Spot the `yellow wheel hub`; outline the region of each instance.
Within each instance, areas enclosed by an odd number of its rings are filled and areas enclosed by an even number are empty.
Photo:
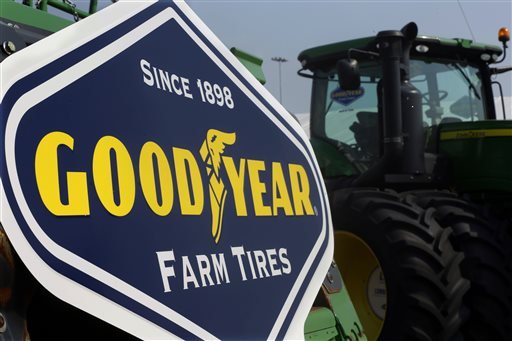
[[[335,231],[335,249],[334,256],[335,260],[338,265],[344,281],[360,320],[363,325],[366,334],[369,340],[377,340],[384,322],[387,301],[384,277],[378,261],[376,257],[368,245],[361,239],[352,233],[344,231]]]

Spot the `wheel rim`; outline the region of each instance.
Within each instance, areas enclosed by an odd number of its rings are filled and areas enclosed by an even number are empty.
[[[384,276],[377,258],[367,244],[361,239],[352,233],[345,231],[335,231],[335,249],[334,256],[335,260],[338,265],[353,304],[357,312],[366,334],[370,340],[376,340],[380,334],[384,322],[386,305],[387,304],[386,291]]]

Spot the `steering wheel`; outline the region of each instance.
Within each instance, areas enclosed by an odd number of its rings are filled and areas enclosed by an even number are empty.
[[[439,100],[440,101],[444,99],[448,96],[448,92],[444,90],[438,90],[438,94]],[[422,98],[426,101],[422,104],[429,104],[430,102],[430,93],[428,92],[422,94]]]

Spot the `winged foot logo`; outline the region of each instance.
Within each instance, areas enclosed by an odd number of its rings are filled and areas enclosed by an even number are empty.
[[[203,214],[205,198],[204,184],[198,162],[192,151],[180,147],[163,148],[154,141],[146,141],[137,152],[131,152],[121,140],[111,135],[100,137],[91,156],[73,152],[75,144],[79,143],[70,134],[60,131],[47,133],[39,142],[35,157],[35,177],[41,199],[48,211],[57,216],[91,216],[91,201],[95,197],[88,193],[94,189],[101,204],[112,216],[123,217],[131,213],[136,200],[145,200],[151,212],[164,217],[176,213],[175,201],[179,203],[179,213],[184,216],[195,216]],[[232,194],[237,217],[299,216],[314,215],[314,210],[311,203],[309,179],[303,166],[299,164],[241,158],[237,160],[225,154],[226,147],[234,144],[237,138],[236,133],[229,133],[214,129],[209,129],[199,151],[206,170],[212,220],[211,231],[214,242],[219,243],[223,226],[223,214],[228,192]],[[65,170],[61,158],[92,158],[92,169],[81,171]],[[66,190],[60,186],[62,174],[66,174]],[[140,186],[144,198],[136,198],[136,186]],[[270,172],[271,181],[264,182],[261,175]],[[246,193],[251,195],[252,210],[248,207]],[[133,155],[138,157],[138,170],[133,165]],[[93,189],[89,188],[90,178],[92,174]],[[168,153],[170,150],[173,163],[169,162]]]
[[[209,189],[211,209],[212,219],[212,235],[216,243],[218,243],[221,234],[223,213],[227,191],[223,182],[220,176],[220,168],[222,160],[221,156],[224,152],[225,146],[234,144],[236,140],[236,133],[226,133],[216,130],[210,129],[207,133],[207,137],[203,143],[200,152],[202,159],[206,164],[207,174],[209,178]]]

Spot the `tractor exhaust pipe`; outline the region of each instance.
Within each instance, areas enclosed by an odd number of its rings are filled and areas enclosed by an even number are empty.
[[[401,105],[403,125],[404,141],[404,152],[402,166],[402,172],[406,174],[417,175],[424,174],[425,170],[424,151],[425,147],[422,106],[422,96],[420,92],[410,81],[410,53],[414,39],[416,38],[418,31],[417,25],[412,22],[403,27],[401,31],[404,37],[402,45],[401,68]]]
[[[378,87],[379,109],[382,119],[383,156],[379,162],[354,182],[354,186],[368,186],[383,185],[390,182],[407,183],[413,175],[425,174],[423,126],[421,98],[421,93],[409,82],[409,62],[410,50],[417,33],[417,27],[415,23],[409,23],[400,31],[382,31],[378,33],[376,38],[382,63],[382,80]]]
[[[403,34],[399,31],[383,31],[378,33],[376,40],[378,44],[379,54],[382,61],[382,78],[377,87],[379,108],[378,109],[382,122],[382,136],[383,142],[382,157],[378,163],[354,180],[353,185],[357,187],[366,186],[384,186],[387,174],[399,174],[401,169],[401,160],[403,155],[404,145],[402,129],[401,92],[400,62],[402,55],[402,48]]]
[[[401,72],[400,63],[402,55],[402,42],[404,37],[401,31],[382,31],[377,34],[377,38],[380,55],[382,59],[382,106],[383,128],[383,160],[398,161],[394,159],[400,157],[402,153],[404,145],[402,130],[402,121],[401,92],[397,90],[401,88]],[[396,169],[387,169],[388,172],[397,173],[400,169],[396,168],[400,163],[394,162],[389,166]]]

